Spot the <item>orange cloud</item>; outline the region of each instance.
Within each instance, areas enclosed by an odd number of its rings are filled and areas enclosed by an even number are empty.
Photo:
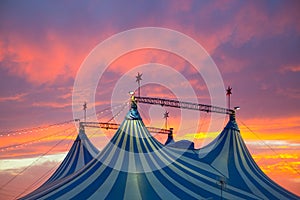
[[[292,138],[296,139],[299,137],[295,134],[299,129],[300,117],[296,116],[286,117],[260,118],[257,118],[241,119],[241,121],[237,115],[237,121],[241,130],[245,135],[246,138],[252,139],[256,136],[250,132],[251,129],[254,133],[258,133],[261,138],[262,136],[262,139],[275,139],[273,138],[281,139],[285,139]],[[292,137],[288,134],[294,134]],[[249,137],[250,136],[248,135],[253,135],[254,137]]]
[[[25,157],[31,157],[42,154],[48,151],[52,153],[62,152],[66,151],[65,144],[69,144],[71,140],[72,142],[77,134],[77,130],[73,128],[75,128],[73,124],[64,124],[51,127],[42,127],[37,129],[11,132],[5,134],[1,134],[0,149],[0,158]]]
[[[280,150],[276,149],[276,153],[270,150],[266,150],[259,153],[253,153],[252,155],[254,159],[261,169],[273,180],[282,186],[286,188],[292,192],[299,195],[300,193],[299,187],[300,185],[299,177],[300,165],[299,156],[300,152],[299,147],[297,151],[293,149],[288,149]]]
[[[286,65],[288,66],[281,67],[280,72],[284,73],[285,72],[299,72],[300,70],[300,65]]]

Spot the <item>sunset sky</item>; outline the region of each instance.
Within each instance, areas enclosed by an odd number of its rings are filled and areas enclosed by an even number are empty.
[[[300,196],[300,43],[300,2],[296,0],[280,1],[237,1],[233,0],[213,1],[160,1],[156,0],[146,1],[45,1],[31,1],[1,0],[0,5],[0,164],[0,199],[12,199],[24,192],[24,194],[41,184],[55,169],[64,156],[76,136],[76,128],[73,122],[63,123],[73,119],[72,106],[72,94],[74,82],[81,65],[93,49],[101,42],[113,35],[131,29],[145,27],[162,27],[180,32],[190,37],[201,45],[211,57],[220,72],[225,86],[232,85],[231,105],[241,107],[237,114],[237,121],[243,138],[253,157],[263,171],[277,183]],[[124,76],[131,78],[136,88],[134,68],[147,63],[158,63],[169,66],[183,75],[195,91],[198,101],[205,104],[211,103],[208,87],[203,78],[198,74],[190,63],[177,55],[157,49],[142,49],[120,56],[110,64],[98,84],[95,100],[99,120],[105,122],[110,120],[113,114],[122,110],[124,100],[110,110],[112,94],[118,80]],[[196,123],[192,120],[200,113],[192,112],[182,125],[182,131],[176,133],[181,114],[177,109],[169,109],[170,115],[168,124],[175,128],[175,140],[186,139],[193,140],[199,148],[221,133],[222,129],[212,130],[207,134],[210,114],[201,113],[196,134],[189,129]],[[169,81],[169,89],[156,83],[142,86],[142,95],[170,98],[176,98],[170,88],[175,87],[184,89],[184,82],[180,82],[170,75],[161,73]],[[140,111],[145,123],[152,126],[164,126],[163,113],[166,108],[147,106],[141,106]],[[114,131],[102,131],[91,129],[86,132],[98,148],[102,148]],[[143,81],[152,79],[154,75],[150,69],[143,71]],[[120,124],[126,114],[127,108],[114,120]],[[136,89],[128,87],[123,99],[129,98],[128,91]],[[164,142],[164,136],[155,136]],[[115,48],[121,48],[121,44],[115,44]],[[190,99],[184,95],[179,98]]]

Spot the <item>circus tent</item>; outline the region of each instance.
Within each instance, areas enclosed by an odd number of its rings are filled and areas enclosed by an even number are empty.
[[[298,199],[300,198],[284,189],[271,180],[261,171],[252,158],[244,143],[233,115],[222,132],[212,143],[201,149],[179,148],[172,141],[172,146],[162,145],[151,135],[145,126],[138,112],[136,103],[133,102],[130,110],[112,139],[100,153],[82,169],[66,177],[47,183],[21,199]]]
[[[48,184],[56,180],[62,179],[63,178],[77,171],[82,168],[89,162],[94,158],[96,157],[99,152],[99,151],[90,141],[85,133],[84,127],[80,127],[78,135],[68,153],[60,165],[50,178],[41,186]]]
[[[212,142],[204,148],[197,151],[201,162],[205,162],[224,175],[221,179],[225,180],[226,185],[229,185],[240,188],[257,196],[261,199],[298,199],[300,198],[281,187],[264,174],[255,162],[245,144],[242,138],[237,124],[235,120],[235,116],[230,116],[230,120],[220,135]]]

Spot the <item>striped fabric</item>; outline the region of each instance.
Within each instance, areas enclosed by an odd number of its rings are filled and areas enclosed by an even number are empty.
[[[54,173],[42,186],[44,185],[63,178],[77,171],[82,168],[89,162],[94,158],[96,157],[99,152],[99,151],[90,141],[87,137],[85,133],[84,128],[80,128],[80,129],[79,133],[70,150],[67,155],[58,168]]]
[[[139,115],[136,107],[132,106],[130,111],[112,139],[98,156],[90,162],[82,169],[61,180],[57,180],[35,191],[21,199],[121,199],[215,199],[299,199],[299,198],[280,187],[263,174],[251,157],[239,133],[238,128],[233,117],[229,122],[225,129],[215,141],[201,150],[178,148],[173,146],[163,145],[150,135]]]
[[[266,176],[254,161],[243,140],[240,134],[240,132],[234,116],[231,116],[231,119],[221,134],[211,143],[204,148],[199,150],[199,155],[201,162],[205,162],[224,175],[223,178],[227,184],[235,187],[239,187],[246,191],[254,194],[263,199],[298,199],[300,198],[283,188]]]

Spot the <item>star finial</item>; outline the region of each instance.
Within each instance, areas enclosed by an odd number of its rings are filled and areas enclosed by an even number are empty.
[[[169,128],[168,127],[168,122],[169,112],[167,111],[165,111],[163,119],[164,117],[165,121],[165,129]]]
[[[226,92],[226,95],[229,96],[232,94],[231,90],[232,92],[232,87],[228,86],[228,88],[226,90],[227,94]]]
[[[138,75],[136,77],[136,82],[139,82],[143,79],[141,78],[143,74],[141,72],[141,75],[138,71]]]
[[[169,112],[165,111],[164,116],[164,117],[166,120],[169,116]]]
[[[87,103],[85,101],[83,105],[83,110],[86,110],[87,108]]]

